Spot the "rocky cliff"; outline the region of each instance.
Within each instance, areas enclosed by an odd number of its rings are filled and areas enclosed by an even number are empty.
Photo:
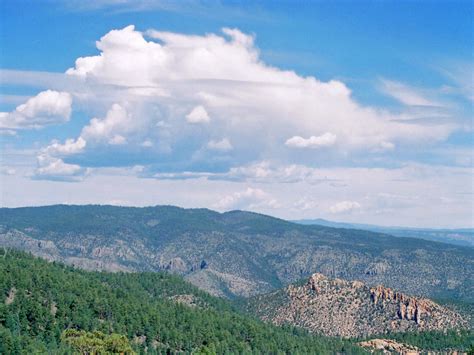
[[[347,281],[339,279],[330,279],[320,273],[314,273],[303,285],[291,285],[281,291],[256,297],[251,302],[251,307],[262,319],[279,325],[288,324],[299,326],[314,332],[331,336],[358,337],[381,333],[392,332],[434,330],[442,330],[460,327],[468,327],[467,321],[459,314],[428,299],[409,296],[403,293],[381,286],[370,287],[359,281]]]

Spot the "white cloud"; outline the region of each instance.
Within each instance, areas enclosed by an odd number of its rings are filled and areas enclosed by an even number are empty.
[[[188,123],[197,124],[202,123],[206,123],[210,122],[210,118],[207,112],[203,106],[199,105],[199,106],[194,107],[191,112],[187,115],[186,114],[186,119]]]
[[[48,153],[50,155],[65,155],[76,154],[82,152],[86,146],[87,142],[80,136],[77,140],[71,139],[67,139],[63,145],[57,141],[53,141],[49,146],[45,148],[44,152]]]
[[[277,208],[280,206],[279,203],[268,194],[262,190],[248,187],[246,190],[234,193],[223,197],[218,202],[213,205],[213,207],[219,210],[244,209],[252,210],[264,207],[271,208]]]
[[[83,153],[89,141],[96,144],[117,145],[123,145],[127,143],[126,135],[134,130],[134,126],[131,122],[133,117],[120,105],[114,103],[103,118],[95,118],[91,119],[88,125],[84,126],[78,139],[66,139],[64,145],[55,140],[48,146],[41,151],[41,154],[51,156],[71,155],[81,153]],[[151,142],[147,141],[146,146]]]
[[[65,181],[78,181],[82,180],[85,175],[89,172],[88,169],[83,168],[78,165],[65,163],[62,159],[49,156],[46,154],[42,154],[38,156],[38,167],[35,171],[34,178],[37,179],[43,179]]]
[[[341,156],[354,152],[367,152],[387,150],[387,143],[400,146],[444,140],[455,127],[451,124],[441,123],[427,127],[413,122],[403,122],[403,116],[379,109],[360,105],[352,98],[350,89],[342,81],[332,80],[324,83],[313,77],[302,77],[291,71],[287,71],[266,65],[261,59],[253,37],[234,29],[223,29],[223,35],[211,34],[200,36],[150,30],[144,34],[129,26],[123,29],[110,31],[97,42],[100,55],[78,58],[75,67],[67,71],[68,75],[91,83],[124,88],[123,95],[114,90],[109,99],[126,108],[131,118],[123,123],[130,131],[119,133],[130,143],[129,134],[140,131],[142,136],[137,145],[148,139],[180,151],[183,162],[191,160],[198,146],[204,147],[211,137],[222,136],[231,141],[236,157],[245,157],[246,161],[280,158],[284,155],[277,142],[284,142],[293,147],[329,147]],[[213,113],[213,125],[206,128],[207,132],[197,132],[183,126],[182,117],[186,117],[186,122],[204,123],[209,119],[208,110]],[[323,135],[306,138],[298,136],[288,139],[288,132],[327,132]],[[161,122],[162,128],[159,138],[154,129]],[[418,98],[411,104],[430,104]],[[146,90],[148,95],[138,95],[136,90]],[[301,155],[309,160],[313,159],[309,152]],[[107,97],[107,89],[102,85],[101,92]],[[184,107],[195,107],[192,111],[184,111]],[[253,148],[250,154],[248,142],[252,142]],[[199,139],[201,144],[189,144]]]
[[[124,134],[129,131],[133,130],[134,126],[131,115],[126,110],[124,107],[118,104],[113,104],[111,108],[107,112],[105,118],[94,118],[90,120],[89,124],[82,129],[81,135],[85,140],[106,141],[110,144],[123,144],[125,140],[122,134]]]
[[[381,81],[381,90],[386,94],[394,98],[401,103],[405,105],[412,106],[443,106],[442,104],[431,99],[425,94],[419,90],[402,83],[395,81],[383,79]]]
[[[64,92],[75,92],[79,90],[83,90],[91,83],[87,83],[82,82],[75,77],[61,73],[54,72],[34,71],[13,70],[7,69],[0,69],[0,81],[2,86],[13,85],[27,86],[37,88],[42,88]],[[16,96],[17,100],[20,96]]]
[[[304,181],[310,184],[318,184],[318,183],[331,181],[327,176],[324,170],[297,164],[284,165],[272,163],[268,161],[263,161],[232,168],[226,173],[222,173],[214,174],[211,178],[216,179],[242,181],[249,181],[263,183],[294,183]]]
[[[211,150],[220,151],[224,152],[229,151],[233,149],[233,147],[229,140],[226,138],[224,138],[220,140],[210,140],[207,144],[207,148]]]
[[[358,202],[354,201],[342,201],[332,205],[329,209],[331,213],[336,214],[348,213],[361,208],[361,206]]]
[[[57,124],[67,122],[71,116],[72,96],[66,92],[59,92],[51,90],[47,90],[39,93],[38,95],[29,99],[23,104],[17,106],[15,110],[11,112],[0,112],[0,129],[17,129],[40,128],[47,125]]]
[[[322,135],[318,136],[312,136],[306,139],[302,137],[298,136],[294,136],[285,141],[285,145],[294,148],[315,148],[328,147],[334,145],[336,142],[337,136],[329,132],[327,132]]]
[[[443,91],[450,93],[464,96],[467,100],[474,101],[474,83],[473,79],[474,71],[474,64],[471,62],[463,62],[458,61],[453,63],[446,63],[443,68],[439,68],[439,70],[442,74],[451,80],[455,87],[447,86],[443,87]]]

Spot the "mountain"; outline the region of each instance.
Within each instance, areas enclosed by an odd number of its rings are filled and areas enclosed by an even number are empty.
[[[410,238],[397,238],[383,234],[360,230],[301,225],[259,214],[240,211],[220,213],[205,209],[185,209],[169,206],[139,208],[107,206],[75,206],[57,205],[47,207],[0,209],[0,245],[28,251],[41,257],[62,262],[89,270],[128,271],[167,271],[179,274],[197,286],[216,295],[228,297],[249,296],[272,291],[318,272],[330,277],[360,280],[370,286],[381,284],[410,294],[435,298],[451,298],[466,301],[473,301],[474,249]]]
[[[77,350],[101,345],[118,346],[118,342],[138,353],[163,354],[278,354],[306,354],[311,353],[330,354],[343,352],[358,353],[363,351],[347,341],[310,335],[306,332],[291,328],[279,328],[238,313],[227,301],[210,296],[176,276],[163,273],[108,273],[88,272],[45,261],[20,252],[7,250],[0,260],[0,354],[54,354],[91,353]],[[70,345],[78,351],[72,353]]]
[[[422,353],[454,353],[450,350],[465,351],[471,347],[474,341],[472,332],[468,330],[385,334],[386,339],[341,339],[322,336],[289,326],[279,327],[259,321],[252,316],[243,314],[235,305],[224,299],[213,297],[186,282],[179,276],[166,273],[120,273],[89,272],[36,258],[26,253],[5,249],[0,259],[0,354],[29,354],[114,353],[129,354],[138,353],[161,354],[222,354],[227,353],[256,354],[351,354],[366,353],[361,347],[372,348],[382,346],[395,349],[420,349]]]
[[[470,323],[458,313],[425,298],[412,297],[382,286],[370,287],[359,281],[347,281],[339,279],[330,279],[319,273],[314,273],[305,284],[291,285],[284,289],[268,294],[254,297],[249,302],[249,308],[253,314],[257,314],[260,318],[278,325],[287,324],[304,328],[312,332],[331,336],[354,337],[363,337],[380,333],[442,330],[458,328],[468,328]]]
[[[470,228],[448,229],[420,228],[396,227],[388,227],[366,224],[349,223],[329,221],[324,219],[307,219],[294,221],[296,223],[307,225],[320,225],[330,227],[338,228],[359,229],[388,234],[398,237],[403,237],[418,238],[438,242],[449,243],[449,244],[474,247],[474,229]]]

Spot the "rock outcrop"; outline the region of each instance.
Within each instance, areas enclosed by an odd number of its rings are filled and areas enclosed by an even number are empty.
[[[467,322],[459,313],[425,298],[413,297],[382,286],[370,287],[359,281],[347,281],[340,279],[330,279],[321,274],[317,273],[311,276],[304,285],[291,285],[282,291],[256,297],[252,303],[253,310],[263,319],[279,325],[284,324],[290,324],[302,327],[311,331],[331,336],[356,337],[391,332],[423,330],[441,330],[468,326]]]
[[[409,345],[397,342],[393,340],[387,339],[373,339],[367,341],[359,342],[358,345],[365,348],[371,352],[375,352],[385,354],[393,354],[414,355],[418,355],[421,353],[420,349],[414,346]]]
[[[422,319],[425,315],[429,315],[438,305],[430,300],[426,299],[420,299],[404,295],[403,293],[397,292],[379,285],[379,286],[370,289],[372,301],[376,304],[380,302],[383,306],[385,302],[391,302],[398,303],[398,311],[397,313],[400,319],[405,319],[410,321],[414,321],[418,324],[422,323]]]

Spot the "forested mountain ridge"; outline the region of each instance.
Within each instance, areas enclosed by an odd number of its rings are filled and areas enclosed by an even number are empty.
[[[274,290],[317,272],[333,277],[361,280],[369,285],[382,284],[410,294],[435,298],[454,298],[468,301],[473,299],[474,249],[409,238],[398,238],[378,233],[357,230],[301,225],[259,214],[239,211],[220,213],[205,209],[185,209],[169,206],[139,208],[107,206],[75,206],[57,205],[53,206],[30,208],[0,209],[0,245],[29,251],[36,255],[91,270],[155,271],[166,270],[180,274],[199,287],[216,295],[232,297],[249,296]]]
[[[70,342],[64,342],[64,335],[71,335],[69,331],[91,332],[83,338],[103,337],[113,332],[115,340],[125,337],[136,352],[158,353],[209,354],[304,354],[363,353],[362,349],[346,341],[310,335],[294,328],[279,328],[238,313],[229,302],[209,295],[184,281],[181,277],[162,273],[113,273],[87,272],[36,258],[21,252],[6,250],[6,254],[0,257],[0,354],[20,354],[37,353],[71,354]]]

